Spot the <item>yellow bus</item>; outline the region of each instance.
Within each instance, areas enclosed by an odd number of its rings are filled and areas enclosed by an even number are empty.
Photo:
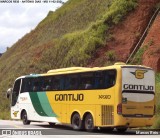
[[[44,74],[33,74],[19,77],[15,81],[13,88],[8,90],[8,97],[11,91],[11,119],[22,119],[24,125],[28,125],[33,121],[40,121],[47,122],[53,126],[58,123],[67,124],[71,124],[74,130],[79,130],[84,129],[88,131],[92,131],[96,128],[112,130],[115,128],[119,131],[125,131],[129,128],[138,127],[150,126],[153,124],[155,111],[155,76],[154,72],[151,68],[139,65],[127,65],[124,63],[115,63],[114,65],[105,67],[96,67],[92,68],[78,67],[74,67],[51,70]]]

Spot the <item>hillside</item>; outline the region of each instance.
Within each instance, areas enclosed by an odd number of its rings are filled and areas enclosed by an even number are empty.
[[[70,0],[55,12],[49,12],[46,18],[33,30],[22,38],[11,47],[0,59],[0,89],[1,87],[3,92],[7,89],[9,85],[13,84],[13,80],[18,76],[30,73],[39,73],[44,72],[50,69],[71,66],[87,66],[88,61],[93,55],[93,54],[98,47],[104,46],[105,40],[107,37],[106,35],[111,36],[105,32],[118,23],[127,13],[135,8],[137,4],[135,0],[131,0],[127,1],[123,0],[95,0],[94,3],[89,0]]]
[[[144,41],[142,46],[139,50],[135,56],[134,60],[132,61],[135,63],[137,63],[138,60],[140,65],[141,64],[147,65],[153,68],[157,71],[160,72],[160,38],[159,40],[160,34],[160,12],[157,17],[153,23],[153,24],[150,29],[147,36]],[[140,59],[142,60],[139,60]]]
[[[51,69],[64,67],[77,66],[105,66],[113,63],[117,61],[126,61],[129,55],[135,46],[143,32],[156,8],[157,4],[160,0],[94,0],[94,2],[90,0],[70,0],[60,8],[54,12],[50,11],[44,20],[41,21],[34,30],[27,34],[19,40],[0,57],[0,98],[4,100],[0,100],[1,105],[0,110],[4,114],[0,114],[0,118],[9,118],[9,102],[4,99],[6,89],[12,86],[15,79],[19,76],[32,73],[40,73],[45,72]],[[143,62],[146,65],[151,65],[149,63]],[[159,46],[157,41],[155,46]],[[140,63],[137,60],[135,64]],[[160,56],[157,53],[157,58]],[[159,71],[159,66],[156,70]],[[145,54],[143,59],[145,59]]]
[[[105,65],[108,60],[110,65],[110,62],[121,61],[126,62],[130,54],[139,40],[141,36],[146,28],[148,24],[150,19],[154,13],[157,2],[159,2],[159,0],[138,0],[138,5],[135,10],[129,13],[128,16],[125,17],[122,22],[121,22],[117,25],[109,30],[110,36],[111,37],[109,41],[108,40],[104,47],[98,49],[96,52],[94,57],[91,61],[91,66],[104,66],[104,63]],[[133,63],[136,64],[142,64],[137,61]],[[152,67],[156,70],[158,69],[153,67],[155,66],[151,66]],[[143,64],[149,66],[151,65],[148,64]]]

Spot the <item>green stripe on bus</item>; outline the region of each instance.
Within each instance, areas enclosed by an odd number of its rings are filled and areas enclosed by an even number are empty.
[[[41,116],[47,116],[47,115],[44,111],[40,102],[39,97],[38,98],[37,92],[30,92],[29,94],[34,108],[37,113]]]
[[[46,92],[39,92],[38,94],[37,92],[39,99],[39,100],[44,111],[49,117],[57,117],[57,116],[52,109],[50,104],[48,100],[48,98],[46,94]]]

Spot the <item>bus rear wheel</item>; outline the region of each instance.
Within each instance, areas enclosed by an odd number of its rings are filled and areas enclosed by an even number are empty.
[[[94,121],[92,116],[89,112],[89,114],[87,114],[85,118],[85,122],[83,123],[85,123],[85,127],[86,131],[92,132],[92,130],[93,132],[95,128],[94,123]]]
[[[22,120],[24,125],[29,125],[30,124],[30,120],[29,122],[26,111],[23,111],[22,114]]]
[[[83,124],[79,114],[77,113],[75,113],[72,118],[71,123],[74,130],[82,130],[83,128]]]

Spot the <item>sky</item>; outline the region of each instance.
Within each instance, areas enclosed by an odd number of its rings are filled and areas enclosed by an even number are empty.
[[[16,3],[0,3],[0,53],[1,53],[5,52],[7,47],[10,47],[15,43],[27,33],[28,33],[36,27],[40,21],[42,21],[47,15],[49,11],[54,11],[62,5],[62,3],[20,3],[14,4]],[[66,2],[68,0],[61,0],[62,2]]]

